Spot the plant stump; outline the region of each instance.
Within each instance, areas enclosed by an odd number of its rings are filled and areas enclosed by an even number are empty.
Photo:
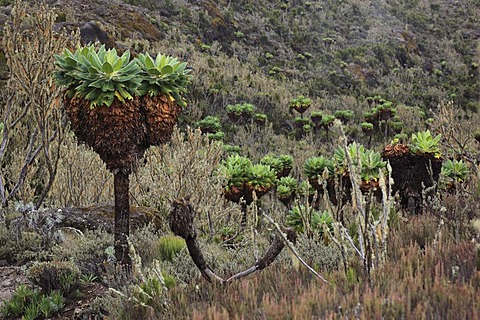
[[[124,266],[128,273],[131,269],[131,259],[128,253],[129,221],[130,212],[129,199],[129,175],[136,170],[148,147],[164,143],[169,140],[181,108],[171,98],[161,95],[152,97],[148,96],[138,97],[122,102],[115,99],[110,107],[103,105],[94,107],[90,107],[90,101],[79,98],[69,98],[65,94],[64,99],[67,116],[77,137],[79,143],[84,143],[93,149],[105,163],[107,168],[114,174],[115,214],[115,255],[117,264]]]
[[[392,177],[394,181],[392,188],[393,193],[399,192],[402,207],[407,208],[410,212],[419,213],[424,202],[430,196],[434,194],[439,177],[442,165],[442,160],[430,153],[420,154],[412,154],[408,146],[403,144],[398,144],[394,146],[389,145],[385,147],[382,153],[383,159],[389,161],[392,168]]]

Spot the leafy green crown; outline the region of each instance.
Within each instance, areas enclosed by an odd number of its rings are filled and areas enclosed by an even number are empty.
[[[141,69],[141,84],[138,89],[139,94],[142,95],[148,94],[151,96],[155,96],[161,93],[171,96],[176,100],[176,103],[183,107],[186,105],[184,100],[181,95],[188,92],[187,87],[191,80],[190,70],[186,69],[187,63],[185,62],[181,62],[176,58],[158,53],[154,60],[148,53],[138,55],[137,62]]]
[[[290,107],[311,106],[312,100],[309,98],[302,95],[297,96],[297,97],[290,100]]]
[[[148,54],[142,54],[137,58],[131,59],[130,52],[126,50],[120,57],[115,49],[105,49],[104,44],[97,50],[94,45],[79,47],[74,53],[67,49],[60,55],[55,55],[56,70],[54,74],[57,85],[66,86],[69,98],[75,96],[91,101],[90,106],[105,105],[110,106],[116,97],[119,101],[132,100],[134,95],[142,96],[146,94],[157,95],[161,93],[171,97],[181,106],[185,106],[185,101],[180,95],[187,92],[186,86],[192,81],[189,75],[190,70],[186,69],[186,63],[181,63],[175,58],[158,54],[154,61]]]
[[[383,170],[386,166],[386,162],[382,160],[381,154],[375,150],[366,149],[363,145],[353,142],[347,146],[347,151],[352,161],[352,165],[356,166],[360,166],[361,170],[360,173],[362,180],[369,182],[372,180],[376,181],[380,176],[380,170]],[[345,151],[343,147],[338,147],[334,152],[332,163],[333,161],[336,173],[340,175],[348,173],[348,162]]]
[[[252,115],[255,109],[255,105],[248,103],[243,103],[241,104],[230,104],[226,106],[226,109],[228,113],[232,113],[236,115]]]
[[[276,173],[269,165],[257,164],[253,165],[249,159],[236,154],[228,157],[224,162],[220,169],[224,174],[227,180],[226,185],[226,190],[229,190],[233,186],[240,188],[244,187],[246,185],[250,186],[255,189],[261,189],[259,188],[267,189],[272,187],[277,183]]]
[[[412,153],[417,154],[421,153],[424,154],[433,154],[437,158],[441,158],[441,152],[438,144],[441,138],[440,134],[434,137],[432,136],[430,131],[427,130],[423,132],[413,133],[411,139],[412,142],[409,147]]]
[[[76,95],[84,99],[91,101],[91,106],[106,104],[109,107],[116,97],[123,102],[127,99],[131,100],[136,93],[136,88],[140,85],[141,81],[139,75],[140,69],[135,60],[130,61],[130,52],[126,51],[122,56],[118,56],[115,49],[106,50],[102,45],[98,51],[92,46],[78,48],[74,53],[67,49],[60,55],[55,55],[56,60],[55,64],[57,68],[55,75],[57,85],[61,85],[67,87],[69,97]]]
[[[304,164],[303,169],[303,170],[305,174],[308,178],[315,179],[319,177],[322,177],[325,169],[329,172],[329,174],[333,171],[333,167],[331,161],[323,156],[318,156],[320,157],[312,157],[307,159]]]

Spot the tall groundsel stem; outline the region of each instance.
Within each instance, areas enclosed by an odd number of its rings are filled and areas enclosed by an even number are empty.
[[[128,240],[129,234],[129,215],[130,211],[129,202],[129,175],[121,171],[114,174],[114,185],[115,207],[115,217],[114,240],[115,256],[117,264],[125,269],[128,274],[131,270],[132,262],[129,252]]]

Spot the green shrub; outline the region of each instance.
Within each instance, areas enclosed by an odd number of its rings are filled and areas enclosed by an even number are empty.
[[[27,276],[30,281],[41,288],[43,292],[48,294],[54,291],[58,291],[64,294],[68,294],[77,288],[80,282],[80,270],[73,262],[65,261],[52,261],[50,262],[36,262],[27,270]]]
[[[157,248],[158,254],[161,260],[166,261],[172,261],[176,254],[183,250],[186,246],[185,240],[179,236],[167,235],[169,236],[164,236],[159,239]]]
[[[165,273],[161,274],[163,275],[165,287],[168,289],[171,289],[175,287],[176,285],[176,281],[175,277],[169,274]]]
[[[5,7],[13,4],[14,2],[14,0],[0,0],[0,6],[5,6]]]

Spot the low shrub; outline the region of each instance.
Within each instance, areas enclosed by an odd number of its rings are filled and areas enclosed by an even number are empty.
[[[58,291],[64,294],[68,294],[78,287],[80,280],[80,270],[73,262],[67,261],[52,261],[50,262],[36,262],[27,270],[27,276],[30,281],[41,288],[43,292],[49,294],[53,291]]]

